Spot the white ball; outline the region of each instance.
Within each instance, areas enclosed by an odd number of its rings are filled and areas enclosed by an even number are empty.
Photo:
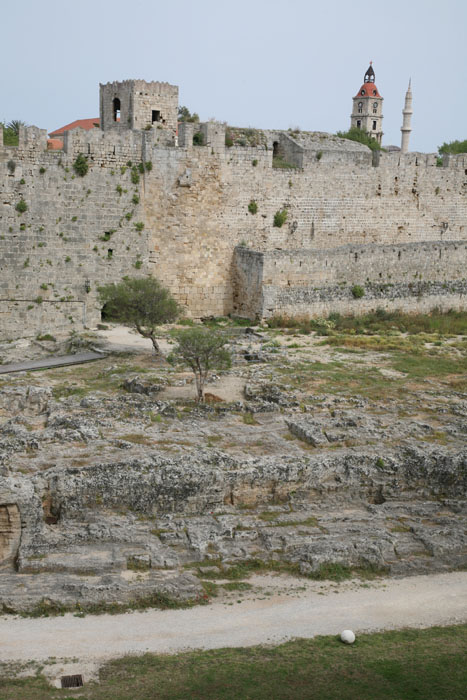
[[[355,640],[355,634],[350,630],[345,630],[341,633],[340,637],[341,641],[347,644],[353,644]]]

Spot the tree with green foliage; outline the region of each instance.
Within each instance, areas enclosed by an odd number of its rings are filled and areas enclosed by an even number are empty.
[[[178,122],[188,122],[195,123],[200,121],[198,113],[191,113],[189,109],[185,106],[180,106],[178,110]]]
[[[361,143],[369,147],[373,151],[377,150],[381,150],[381,147],[377,140],[373,138],[364,130],[354,126],[345,132],[339,131],[336,134],[338,137],[347,139]]]
[[[98,288],[100,300],[105,307],[105,313],[107,318],[132,327],[142,336],[151,340],[155,353],[160,355],[160,349],[156,339],[157,327],[164,323],[173,322],[179,314],[179,306],[168,290],[161,285],[158,280],[152,277],[146,278],[132,278],[126,277],[119,283],[111,283]]]
[[[455,140],[454,141],[448,142],[443,143],[438,149],[439,154],[456,154],[467,153],[467,140],[462,141]]]
[[[12,120],[7,124],[0,122],[0,126],[3,130],[3,142],[5,146],[18,146],[19,142],[19,135],[20,127],[27,127],[26,123],[20,120]]]
[[[231,354],[225,347],[227,340],[222,334],[214,332],[210,329],[194,327],[174,332],[173,336],[177,340],[177,345],[170,357],[171,360],[180,360],[189,366],[195,375],[196,389],[196,399],[198,403],[204,402],[204,388],[209,371],[215,369],[228,369],[231,365]]]

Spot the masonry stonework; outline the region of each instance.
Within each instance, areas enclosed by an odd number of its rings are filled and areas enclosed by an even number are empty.
[[[257,132],[256,145],[241,139],[226,147],[225,126],[212,121],[195,127],[203,133],[203,146],[193,145],[194,124],[180,124],[177,139],[175,94],[167,84],[126,81],[101,87],[101,99],[113,100],[114,85],[120,90],[120,126],[98,129],[87,132],[80,129],[65,133],[63,151],[47,151],[46,132],[33,127],[21,130],[19,147],[0,147],[0,339],[93,326],[100,318],[97,285],[129,275],[155,275],[170,289],[191,317],[235,313],[252,317],[300,313],[323,314],[333,310],[357,313],[376,307],[397,304],[409,312],[438,305],[465,308],[467,224],[467,155],[450,157],[438,168],[435,155],[382,153],[376,158],[366,146],[325,134],[270,131]],[[152,123],[124,129],[125,98],[121,86],[152,99],[157,92],[143,86],[165,86],[167,105],[159,104],[167,124]],[[86,157],[90,169],[82,178],[72,166],[80,153]],[[273,152],[279,147],[291,169],[273,167]],[[357,301],[349,296],[353,283],[365,286],[365,296]],[[281,227],[274,226],[274,214],[285,209],[288,217]],[[146,107],[132,108],[139,121]],[[248,210],[252,200],[258,205],[255,215]]]

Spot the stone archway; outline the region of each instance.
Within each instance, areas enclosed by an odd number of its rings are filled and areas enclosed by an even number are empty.
[[[2,504],[0,507],[0,567],[13,565],[18,549],[20,543],[21,531],[21,522],[19,510],[17,504]]]

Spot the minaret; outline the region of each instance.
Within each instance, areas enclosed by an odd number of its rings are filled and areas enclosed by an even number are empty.
[[[403,124],[401,128],[402,135],[401,138],[401,152],[404,154],[408,152],[410,135],[411,131],[411,120],[413,112],[412,105],[412,101],[411,80],[410,78],[408,87],[405,98],[405,105],[403,111]]]
[[[382,107],[383,99],[379,93],[375,83],[375,73],[370,60],[370,65],[364,76],[364,82],[357,94],[353,99],[353,110],[351,116],[351,127],[356,127],[361,129],[368,133],[368,135],[375,139],[381,144],[383,135],[382,126],[382,118],[383,120]]]

